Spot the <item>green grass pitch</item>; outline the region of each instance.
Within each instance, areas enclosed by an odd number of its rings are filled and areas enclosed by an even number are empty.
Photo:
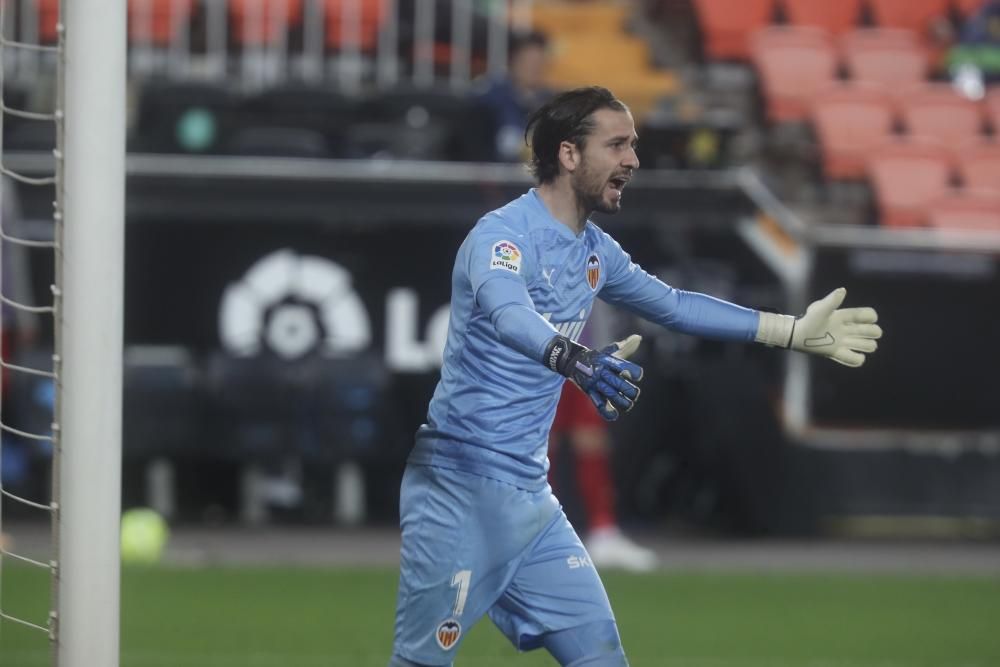
[[[607,574],[605,579],[632,666],[727,667],[734,666],[775,667],[983,667],[1000,664],[1000,578],[891,575],[769,575],[672,572],[648,575]],[[124,569],[122,585],[122,667],[260,667],[385,666],[390,649],[397,573],[386,569],[298,569],[276,568]],[[519,656],[487,620],[472,629],[458,654],[456,664],[480,667],[554,665],[554,661],[539,650]],[[5,562],[1,592],[4,611],[40,621],[45,618],[48,592],[46,574]],[[40,633],[5,622],[0,627],[0,664],[4,667],[37,667],[48,664],[47,639]]]

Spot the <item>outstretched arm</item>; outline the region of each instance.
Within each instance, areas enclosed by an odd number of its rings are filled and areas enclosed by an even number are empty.
[[[641,269],[618,247],[622,259],[600,294],[602,299],[623,307],[644,318],[676,331],[709,338],[760,343],[824,356],[847,366],[858,367],[864,363],[865,355],[875,351],[883,330],[877,325],[877,313],[872,307],[839,309],[847,290],[840,288],[812,304],[802,317],[759,312],[702,294],[674,289]]]

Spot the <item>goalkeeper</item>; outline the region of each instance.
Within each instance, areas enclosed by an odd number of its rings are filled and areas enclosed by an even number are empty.
[[[402,548],[392,667],[449,666],[470,627],[486,614],[520,651],[544,647],[562,666],[601,667],[628,665],[613,614],[599,575],[547,483],[547,438],[563,383],[569,379],[584,391],[604,418],[613,421],[629,411],[639,397],[642,368],[624,358],[638,337],[594,351],[576,342],[597,297],[673,330],[699,336],[758,343],[825,356],[846,366],[860,366],[881,335],[872,308],[838,309],[846,294],[841,288],[810,306],[802,318],[754,311],[703,295],[676,290],[640,269],[612,238],[587,219],[593,211],[612,214],[620,210],[623,190],[637,167],[635,126],[628,108],[604,88],[590,87],[561,93],[534,113],[528,124],[533,156],[531,166],[539,186],[481,219],[460,246],[452,273],[451,317],[441,376],[403,477],[400,500]]]

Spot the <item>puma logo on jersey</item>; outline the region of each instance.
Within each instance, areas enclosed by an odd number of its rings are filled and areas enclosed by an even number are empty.
[[[547,283],[550,288],[553,287],[552,282],[552,276],[554,272],[554,267],[546,269],[542,268],[541,272]]]

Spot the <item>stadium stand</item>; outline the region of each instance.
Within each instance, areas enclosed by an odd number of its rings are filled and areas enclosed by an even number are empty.
[[[949,8],[949,0],[868,0],[868,5],[874,20],[879,26],[907,28],[922,34],[926,32],[932,21],[947,15]]]
[[[231,35],[236,44],[248,46],[261,46],[272,45],[287,38],[287,32],[290,27],[298,26],[302,22],[303,0],[228,0],[227,6],[229,11]]]
[[[710,59],[725,59],[748,60],[751,55],[750,35],[771,22],[774,9],[772,0],[747,0],[743,1],[721,0],[696,0],[695,4],[699,18],[705,54]]]
[[[856,26],[862,9],[862,0],[841,0],[837,2],[817,2],[813,0],[784,0],[782,5],[789,24],[797,26],[812,26],[824,29],[833,35],[838,35],[846,32]]]
[[[985,192],[977,191],[957,191],[929,202],[927,209],[927,220],[930,227],[941,229],[953,229],[1000,232],[1000,192],[992,191]]]
[[[608,2],[581,3],[577,2],[550,2],[533,5],[532,20],[535,27],[548,35],[552,47],[548,79],[553,89],[562,89],[582,85],[604,85],[614,90],[618,96],[630,106],[637,119],[642,119],[660,98],[676,90],[677,83],[673,75],[655,67],[649,44],[641,38],[628,33],[626,23],[629,11],[627,6]]]
[[[885,143],[893,129],[894,115],[892,98],[880,87],[850,83],[838,83],[817,93],[812,104],[811,117],[822,151],[823,170],[826,177],[833,180],[863,179],[865,175],[866,159],[873,148]]]
[[[914,34],[900,31],[860,30],[845,35],[841,42],[843,56],[849,74],[852,79],[886,87],[893,89],[924,80],[929,72],[929,58],[926,50],[916,40]]]
[[[196,9],[196,0],[129,0],[129,39],[133,42],[143,42],[158,47],[167,47],[176,40],[179,32],[185,24],[189,24]]]
[[[967,147],[959,153],[958,167],[963,185],[967,188],[979,190],[991,190],[1000,194],[1000,145],[995,141],[983,141],[977,144]]]
[[[759,75],[766,102],[768,120],[775,122],[806,119],[810,102],[815,93],[827,87],[834,81],[837,64],[835,52],[827,33],[821,29],[809,27],[769,27],[754,33],[752,40],[753,61]]]
[[[917,227],[926,225],[926,205],[949,192],[951,184],[951,157],[949,151],[943,146],[933,142],[912,141],[899,138],[888,142],[879,147],[871,156],[868,163],[869,177],[874,190],[882,224],[888,227]]]
[[[983,128],[983,115],[981,105],[958,94],[950,84],[934,84],[924,83],[905,90],[899,96],[900,113],[906,129],[911,135],[938,140],[950,146],[960,146],[965,144],[974,143],[980,139]]]

